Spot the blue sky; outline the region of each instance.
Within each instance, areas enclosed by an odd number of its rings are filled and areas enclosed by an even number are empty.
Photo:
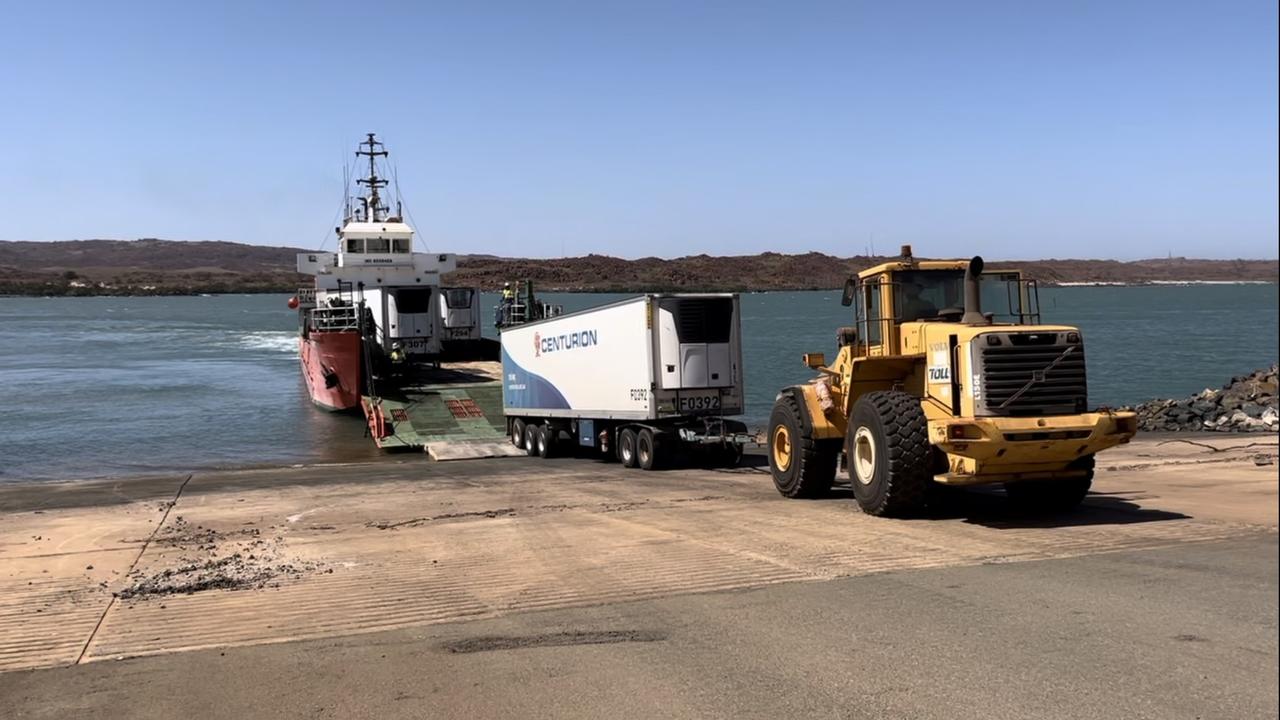
[[[7,3],[1,32],[4,109],[0,114],[0,239],[136,238],[210,239],[315,247],[328,239],[342,194],[342,166],[365,131],[376,131],[389,144],[417,230],[433,250],[535,257],[603,253],[628,257],[821,251],[845,256],[912,242],[918,255],[1006,257],[1277,257],[1277,18],[1275,2],[743,2],[286,3]]]

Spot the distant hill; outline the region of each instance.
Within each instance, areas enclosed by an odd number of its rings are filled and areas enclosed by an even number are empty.
[[[172,294],[246,292],[291,292],[309,280],[293,272],[295,254],[306,249],[261,246],[227,242],[144,239],[135,241],[87,240],[52,242],[0,242],[0,294],[21,295]],[[630,260],[601,255],[550,259],[501,258],[488,255],[460,256],[457,271],[445,277],[448,283],[494,289],[506,280],[532,279],[544,290],[580,291],[761,290],[831,289],[840,287],[847,276],[887,258],[862,256],[839,258],[819,253],[795,254],[765,253],[747,256],[690,256],[673,259],[645,258]],[[1137,284],[1154,282],[1231,281],[1277,282],[1280,266],[1276,260],[1208,260],[1172,258],[1132,261],[1058,259],[1008,262],[988,259],[988,267],[1020,267],[1047,285],[1062,283],[1102,283]]]

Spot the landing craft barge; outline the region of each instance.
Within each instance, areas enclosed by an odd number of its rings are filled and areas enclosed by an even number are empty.
[[[414,230],[404,221],[399,200],[393,215],[381,196],[388,183],[377,167],[389,154],[372,133],[355,153],[368,162],[368,175],[356,180],[365,194],[346,201],[343,224],[336,229],[338,248],[333,252],[299,253],[297,259],[298,273],[315,276],[314,286],[302,289],[288,303],[299,312],[301,370],[313,403],[328,411],[363,411],[371,437],[381,448],[424,448],[436,458],[511,454],[503,416],[497,342],[480,336],[480,294],[477,288],[445,288],[440,277],[456,268],[455,255],[414,252]]]

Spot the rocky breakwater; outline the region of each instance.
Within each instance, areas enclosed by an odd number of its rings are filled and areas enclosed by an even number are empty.
[[[1140,431],[1274,432],[1280,429],[1280,415],[1277,408],[1277,365],[1243,376],[1235,377],[1220,389],[1207,389],[1196,395],[1181,399],[1160,399],[1147,402],[1130,409],[1138,413]]]

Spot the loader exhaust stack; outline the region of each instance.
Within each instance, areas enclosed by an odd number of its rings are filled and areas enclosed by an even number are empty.
[[[968,325],[978,325],[989,324],[987,318],[982,314],[981,301],[980,278],[984,265],[984,260],[980,256],[976,256],[971,259],[965,273],[964,286],[964,314],[962,318],[962,323]]]

